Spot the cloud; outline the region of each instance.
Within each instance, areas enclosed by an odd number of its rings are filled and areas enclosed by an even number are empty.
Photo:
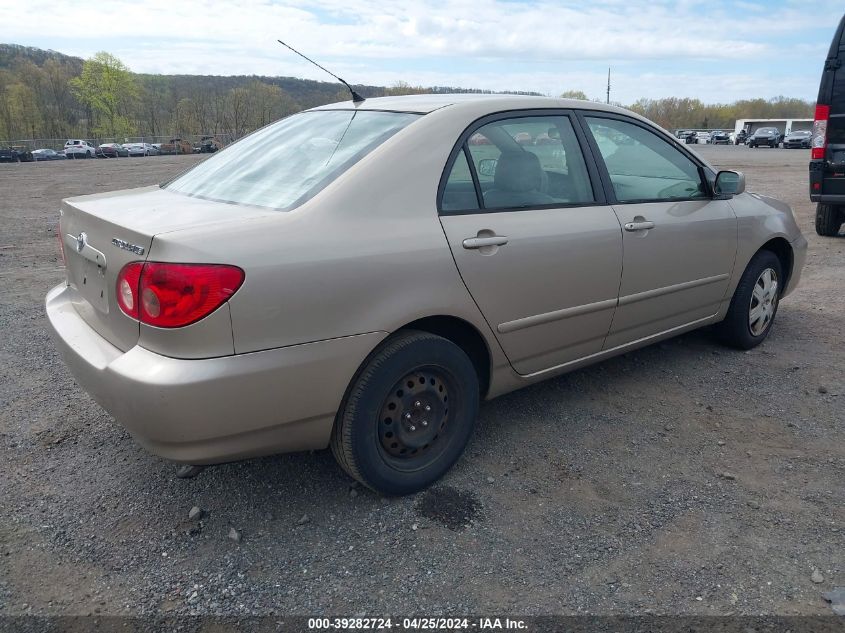
[[[765,55],[767,45],[732,36],[733,29],[713,31],[684,14],[659,4],[641,6],[599,2],[576,8],[552,2],[540,2],[530,7],[522,3],[487,0],[457,0],[446,7],[431,0],[407,3],[361,0],[352,5],[326,0],[303,3],[293,0],[286,5],[260,0],[243,0],[237,3],[182,0],[178,3],[150,0],[144,3],[116,0],[106,3],[83,0],[61,4],[34,0],[9,8],[11,31],[20,37],[68,37],[70,24],[85,25],[83,34],[72,35],[95,44],[97,37],[239,45],[242,49],[268,52],[277,37],[289,38],[302,47],[325,55],[382,58],[415,58],[420,56],[588,60],[620,56],[629,59],[662,59],[668,56],[726,58],[738,55]]]
[[[439,1],[339,0],[242,0],[237,3],[214,0],[129,0],[56,2],[49,0],[7,3],[0,11],[4,32],[11,41],[41,45],[86,57],[103,48],[119,56],[137,72],[290,75],[327,80],[326,76],[275,43],[279,36],[354,82],[379,83],[393,76],[413,83],[552,92],[581,74],[594,84],[598,66],[614,65],[623,76],[651,82],[632,87],[635,95],[676,89],[679,75],[688,81],[680,87],[697,85],[695,66],[708,68],[707,74],[758,83],[750,69],[771,66],[780,86],[786,71],[774,61],[787,58],[795,45],[795,55],[808,55],[817,42],[786,43],[797,31],[818,28],[821,15],[838,13],[832,0],[818,0],[811,12],[797,4],[747,2],[740,6],[714,0],[696,0],[636,2],[620,0],[556,1],[453,0],[447,4]],[[627,91],[627,79],[619,80],[620,95]]]

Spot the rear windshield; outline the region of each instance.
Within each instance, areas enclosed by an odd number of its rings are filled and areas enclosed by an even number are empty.
[[[296,114],[264,128],[232,145],[163,186],[169,190],[216,201],[262,206],[282,210],[292,209],[315,195],[364,156],[420,116],[416,114],[370,111],[327,110]]]

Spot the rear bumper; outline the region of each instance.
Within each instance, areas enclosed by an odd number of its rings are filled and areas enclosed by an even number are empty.
[[[821,159],[811,159],[809,163],[809,190],[811,202],[839,205],[845,205],[845,167],[845,162],[832,163]]]
[[[51,290],[46,297],[46,310],[54,339],[77,382],[147,450],[167,459],[188,464],[210,464],[269,454],[327,447],[335,415],[346,389],[361,362],[387,333],[377,332],[240,355],[198,360],[174,359],[136,346],[124,353],[97,334],[77,313],[70,301],[64,284]]]
[[[811,194],[810,198],[812,202],[828,204],[841,205],[845,205],[845,195],[825,195]]]

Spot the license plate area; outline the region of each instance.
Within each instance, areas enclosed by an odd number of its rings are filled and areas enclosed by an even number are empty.
[[[75,286],[79,294],[93,307],[106,315],[109,311],[109,297],[104,268],[96,263],[89,260],[73,252],[71,256],[73,264],[71,284]]]

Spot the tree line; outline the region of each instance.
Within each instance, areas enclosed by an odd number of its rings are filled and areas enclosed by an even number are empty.
[[[767,99],[761,98],[740,100],[727,104],[706,104],[698,99],[672,97],[657,99],[642,98],[629,105],[614,102],[613,105],[624,107],[653,121],[665,129],[672,130],[689,128],[696,129],[733,129],[737,119],[779,119],[810,118],[814,116],[815,103],[795,98],[779,96]],[[588,98],[583,91],[572,90],[563,93],[560,97],[587,100]],[[604,102],[604,99],[594,98],[594,102]]]
[[[131,72],[121,60],[105,51],[85,60],[35,48],[1,44],[0,49],[0,140],[51,138],[121,139],[131,137],[214,135],[230,141],[273,121],[303,109],[350,98],[348,93],[336,84],[287,77],[171,75],[138,74]],[[641,99],[627,107],[666,128],[732,128],[737,118],[795,118],[812,116],[813,104],[802,100],[782,97],[738,101],[730,104],[705,104],[697,99],[671,97],[663,99]],[[367,96],[455,92],[490,92],[449,87],[422,87],[399,82],[390,87],[356,85],[355,89]],[[563,97],[587,99],[582,90],[564,92]]]
[[[270,122],[298,111],[303,107],[279,86],[253,78],[244,77],[221,90],[215,81],[182,81],[177,77],[134,74],[116,57],[106,52],[101,52],[79,64],[73,58],[49,56],[40,64],[28,57],[20,57],[0,69],[0,139],[57,138],[121,138],[139,136],[182,136],[210,134],[236,138]],[[332,98],[339,97],[337,87],[332,85]]]

